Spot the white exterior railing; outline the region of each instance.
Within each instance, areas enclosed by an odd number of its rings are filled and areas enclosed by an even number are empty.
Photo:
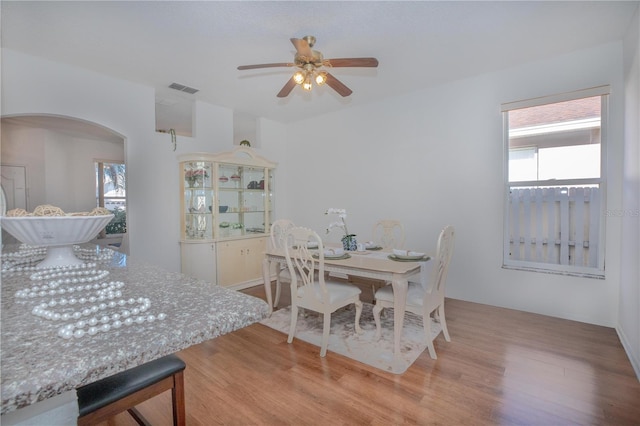
[[[599,187],[538,187],[536,188],[514,188],[510,190],[508,207],[509,221],[508,237],[509,241],[509,260],[592,268],[598,268],[600,264],[598,243],[600,239],[601,209],[601,199]]]

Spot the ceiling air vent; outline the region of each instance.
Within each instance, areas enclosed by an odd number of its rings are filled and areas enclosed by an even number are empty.
[[[200,90],[177,83],[173,83],[169,85],[169,88],[184,92],[191,94],[194,94]]]

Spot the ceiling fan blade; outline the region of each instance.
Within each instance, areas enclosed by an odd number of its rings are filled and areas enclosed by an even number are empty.
[[[352,92],[352,90],[350,89],[345,85],[328,72],[327,75],[326,84],[333,88],[337,92],[342,96],[344,97],[349,96]]]
[[[329,59],[325,60],[323,64],[330,67],[378,67],[378,60],[375,58],[368,57],[370,58],[341,58]]]
[[[287,97],[296,85],[296,83],[292,76],[280,91],[277,95],[277,97],[282,98]]]
[[[303,39],[291,38],[290,40],[296,49],[297,53],[302,56],[309,58],[313,57],[313,54],[311,49],[307,41]]]
[[[240,70],[257,69],[261,68],[282,67],[290,67],[296,65],[292,63],[271,63],[269,64],[260,64],[248,65],[238,66],[237,69]]]

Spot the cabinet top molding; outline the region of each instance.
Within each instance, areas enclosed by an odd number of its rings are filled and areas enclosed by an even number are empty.
[[[257,167],[276,168],[277,164],[256,153],[254,149],[242,146],[226,152],[214,153],[200,152],[183,154],[178,157],[178,161],[182,162],[187,161],[204,161],[220,163],[231,163],[239,165],[252,166]]]

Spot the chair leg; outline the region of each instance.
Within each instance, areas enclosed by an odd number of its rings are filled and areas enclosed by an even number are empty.
[[[361,334],[364,332],[363,331],[360,326],[360,319],[362,311],[363,306],[362,301],[358,300],[355,303],[356,308],[355,329],[355,330],[357,334]]]
[[[444,303],[439,306],[439,307],[437,311],[442,328],[443,334],[447,342],[451,341],[448,331],[445,318],[444,305]]]
[[[429,312],[423,312],[423,326],[430,356],[433,359],[438,359],[436,354],[435,349],[433,342],[434,339],[431,332],[431,317]]]
[[[186,422],[184,385],[184,374],[182,370],[173,375],[173,386],[171,390],[172,396],[172,404],[173,426],[185,426]],[[127,410],[137,423],[142,426],[152,426],[139,412],[135,406]]]
[[[281,288],[280,271],[278,271],[276,278],[276,288],[275,295],[273,303],[273,308],[278,307],[281,294]]]
[[[291,306],[291,315],[290,328],[288,337],[287,342],[290,343],[292,342],[295,334],[296,325],[297,323],[298,309],[297,305],[293,304]]]
[[[127,411],[134,420],[135,420],[138,425],[143,426],[152,426],[144,417],[135,407],[131,407]]]
[[[322,338],[320,356],[325,357],[326,355],[329,337],[330,331],[331,313],[324,313],[323,326],[323,334]]]
[[[376,327],[376,332],[374,338],[374,340],[379,340],[381,337],[381,320],[380,316],[383,309],[380,305],[376,303],[374,306],[372,310]]]
[[[174,386],[172,390],[173,416],[173,426],[185,426],[186,422],[185,397],[184,372],[180,371],[174,375]]]
[[[429,340],[428,343],[428,348],[430,356],[433,360],[437,359],[437,355],[435,351],[435,348],[433,344],[433,340]]]

